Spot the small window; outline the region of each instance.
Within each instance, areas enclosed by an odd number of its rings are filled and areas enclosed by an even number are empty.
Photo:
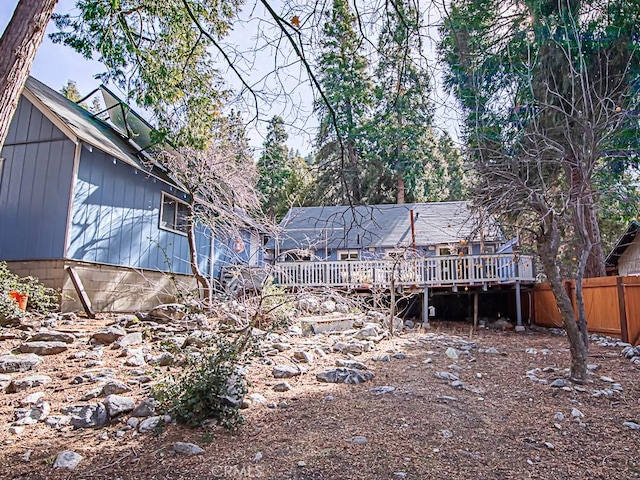
[[[313,251],[307,250],[291,250],[282,253],[281,258],[286,262],[311,261],[313,255]]]
[[[188,222],[188,204],[163,192],[162,195],[162,201],[160,215],[160,228],[183,234],[187,234]]]
[[[485,245],[484,248],[484,253],[487,254],[495,254],[496,250],[496,249],[495,245]]]
[[[451,255],[451,248],[447,247],[442,247],[438,248],[438,255]]]
[[[384,255],[388,258],[395,259],[393,260],[404,259],[406,256],[406,250],[400,250],[394,249],[396,250],[387,250]]]
[[[359,256],[357,250],[346,250],[342,251],[338,251],[338,260],[344,261],[345,260],[357,260]]]

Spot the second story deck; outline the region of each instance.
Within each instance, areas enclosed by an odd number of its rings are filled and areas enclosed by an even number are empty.
[[[281,262],[276,264],[272,273],[278,284],[289,287],[325,287],[359,289],[402,287],[447,287],[510,284],[518,282],[535,282],[533,256],[511,254],[496,254],[453,256],[439,256],[402,259],[331,261],[315,261]]]

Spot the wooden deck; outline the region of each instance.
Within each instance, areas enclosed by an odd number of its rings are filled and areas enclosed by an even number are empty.
[[[359,289],[390,288],[393,278],[395,287],[443,287],[505,284],[534,281],[533,257],[527,255],[495,254],[490,255],[440,256],[416,258],[397,261],[392,259],[352,261],[282,262],[276,264],[272,273],[278,284],[291,287],[329,287]]]

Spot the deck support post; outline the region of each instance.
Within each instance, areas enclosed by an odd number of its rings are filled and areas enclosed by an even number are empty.
[[[474,294],[473,315],[473,326],[474,330],[477,330],[478,326],[479,295],[477,291]]]
[[[429,321],[429,291],[428,287],[424,287],[423,297],[422,316],[423,324],[424,326],[428,325]]]
[[[518,279],[515,283],[516,305],[516,331],[524,331],[524,328],[522,324],[521,300],[521,289],[520,282]]]

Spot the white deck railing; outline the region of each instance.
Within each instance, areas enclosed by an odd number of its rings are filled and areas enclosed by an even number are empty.
[[[475,285],[501,283],[513,283],[517,281],[534,282],[533,257],[526,255],[496,254],[492,255],[441,256],[407,259],[398,261],[390,259],[379,260],[323,261],[282,262],[275,265],[273,275],[280,285],[295,287],[318,287],[322,286],[356,288],[390,287],[392,277],[396,286],[432,286]]]

